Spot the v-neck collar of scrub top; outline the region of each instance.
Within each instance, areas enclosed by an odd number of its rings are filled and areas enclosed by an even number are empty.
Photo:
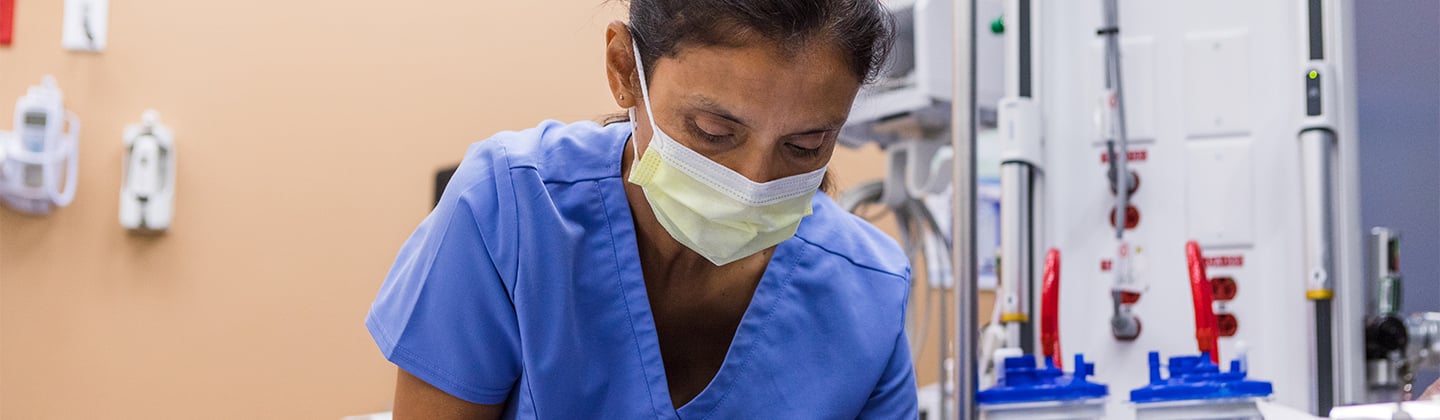
[[[626,182],[622,179],[619,190],[608,194],[623,203],[618,211],[610,212],[610,224],[616,244],[621,271],[620,281],[642,365],[654,408],[661,418],[704,419],[711,415],[741,378],[749,374],[749,358],[758,346],[774,345],[773,338],[765,336],[765,327],[771,320],[775,306],[784,302],[784,291],[794,271],[795,262],[805,250],[794,237],[777,245],[735,332],[721,366],[707,386],[690,401],[677,409],[673,406],[660,350],[658,337],[639,258],[638,244],[632,214],[624,189]],[[614,162],[623,162],[623,154],[629,151],[629,132],[625,141],[618,142],[622,146],[611,155]],[[618,171],[622,163],[613,167]]]

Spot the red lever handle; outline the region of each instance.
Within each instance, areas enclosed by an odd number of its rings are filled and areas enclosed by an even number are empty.
[[[1186,244],[1187,259],[1194,306],[1196,329],[1196,338],[1200,352],[1208,352],[1213,363],[1219,365],[1218,340],[1218,322],[1212,306],[1212,287],[1209,280],[1200,247],[1197,242],[1191,241]]]
[[[1044,266],[1041,317],[1041,345],[1044,358],[1052,361],[1057,368],[1063,367],[1059,336],[1058,313],[1060,286],[1060,252],[1054,248],[1048,251]]]

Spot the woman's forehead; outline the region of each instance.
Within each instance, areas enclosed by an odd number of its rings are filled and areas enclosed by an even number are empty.
[[[779,48],[760,46],[743,47],[693,47],[684,49],[673,57],[661,58],[655,62],[650,84],[655,90],[691,105],[724,110],[743,120],[770,120],[783,116],[813,124],[831,120],[843,121],[861,84],[844,63],[844,57],[834,48],[813,49],[790,54]]]

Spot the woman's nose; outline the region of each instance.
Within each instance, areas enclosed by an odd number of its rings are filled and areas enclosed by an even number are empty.
[[[737,153],[734,160],[730,162],[725,162],[729,168],[751,180],[758,183],[767,182],[782,177],[777,172],[774,160],[774,152],[768,147],[748,147],[741,153]]]

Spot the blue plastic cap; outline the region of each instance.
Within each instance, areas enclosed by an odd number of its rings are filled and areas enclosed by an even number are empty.
[[[1007,358],[1004,362],[1004,376],[997,385],[977,393],[977,402],[981,404],[998,404],[1049,401],[1068,401],[1099,398],[1108,396],[1108,389],[1105,385],[1087,381],[1087,377],[1094,374],[1094,363],[1085,363],[1083,355],[1077,354],[1074,361],[1075,372],[1068,376],[1047,358],[1044,367],[1037,367],[1035,356],[1029,355]]]
[[[1208,352],[1197,356],[1171,356],[1168,367],[1169,378],[1160,378],[1160,358],[1158,352],[1150,352],[1149,356],[1150,384],[1130,392],[1130,400],[1136,403],[1257,397],[1265,397],[1274,393],[1271,382],[1246,380],[1247,372],[1239,360],[1232,361],[1229,372],[1220,372],[1219,367],[1212,362]]]

